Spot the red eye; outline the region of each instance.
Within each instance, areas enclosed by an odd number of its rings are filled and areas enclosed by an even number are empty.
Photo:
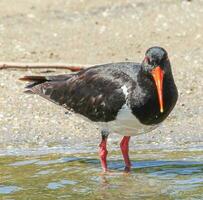
[[[149,57],[146,56],[144,60],[148,63],[150,63]]]

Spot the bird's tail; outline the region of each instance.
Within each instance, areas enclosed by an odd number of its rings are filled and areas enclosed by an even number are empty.
[[[23,92],[28,93],[33,93],[31,94],[36,93],[32,90],[37,87],[34,86],[43,85],[41,84],[49,82],[56,83],[57,83],[65,81],[69,79],[73,76],[75,75],[73,74],[64,74],[62,75],[46,76],[25,76],[21,78],[19,78],[19,80],[24,81],[30,82],[26,85],[26,87],[24,88],[28,89]]]
[[[36,82],[41,81],[39,82],[43,81],[43,82],[47,80],[46,77],[47,76],[25,76],[21,78],[18,79],[22,81],[34,82],[32,81],[38,81]]]
[[[45,76],[25,76],[21,78],[19,78],[19,80],[29,82],[25,87],[25,88],[28,89],[23,92],[27,93],[33,94],[32,88],[35,86],[43,83],[49,81],[47,77]]]

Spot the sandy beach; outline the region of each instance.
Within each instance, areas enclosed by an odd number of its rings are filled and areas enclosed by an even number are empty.
[[[9,7],[7,0],[1,0],[0,5],[0,62],[45,62],[50,63],[54,62],[72,64],[77,63],[91,66],[95,64],[124,61],[130,61],[141,62],[147,48],[156,45],[164,47],[168,52],[171,62],[175,79],[179,92],[179,99],[177,105],[166,121],[153,132],[138,136],[132,139],[132,149],[183,149],[203,149],[203,81],[202,77],[203,71],[203,0],[186,1],[166,0],[151,1],[131,0],[127,1],[117,0],[93,0],[67,1],[63,0],[57,1],[51,0],[21,1],[9,0]],[[65,114],[65,110],[37,96],[28,95],[23,93],[24,83],[17,79],[25,75],[56,74],[69,73],[63,70],[57,70],[53,72],[46,72],[46,70],[29,70],[25,71],[13,70],[0,70],[0,154],[7,154],[23,150],[48,148],[58,148],[62,151],[67,148],[83,150],[97,146],[100,136],[97,126],[78,117],[73,113]],[[118,148],[120,136],[110,135],[110,148]]]

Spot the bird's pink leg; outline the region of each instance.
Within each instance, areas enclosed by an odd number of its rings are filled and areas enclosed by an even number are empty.
[[[107,146],[107,141],[108,135],[109,133],[105,130],[104,129],[101,133],[102,137],[101,144],[100,142],[99,148],[100,146],[99,153],[101,164],[102,167],[104,172],[108,171],[107,170],[107,153],[108,155]]]
[[[128,155],[129,151],[129,144],[130,136],[124,136],[121,141],[120,146],[123,156],[125,163],[125,171],[128,172],[130,171],[131,167],[131,163],[129,157],[129,153]]]
[[[105,138],[103,141],[103,138],[99,146],[100,148],[99,153],[101,164],[102,167],[104,172],[108,171],[107,170],[107,160],[106,160],[108,152],[106,146],[107,141]]]

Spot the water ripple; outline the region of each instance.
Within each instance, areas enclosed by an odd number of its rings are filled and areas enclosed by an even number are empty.
[[[0,194],[10,194],[18,191],[22,189],[21,188],[16,186],[8,186],[0,185]]]

